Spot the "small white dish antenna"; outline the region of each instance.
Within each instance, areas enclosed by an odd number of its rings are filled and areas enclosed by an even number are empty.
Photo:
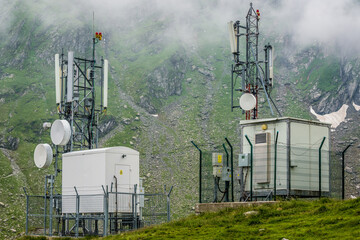
[[[51,127],[51,138],[52,142],[56,145],[64,146],[65,145],[69,142],[71,135],[71,128],[69,122],[65,120],[55,120]]]
[[[248,111],[254,109],[256,105],[256,99],[254,95],[250,93],[244,93],[240,98],[239,103],[242,110]]]
[[[43,125],[43,129],[46,130],[51,128],[51,123],[49,122],[44,122]]]
[[[51,165],[53,157],[53,152],[51,146],[48,144],[38,144],[35,149],[34,154],[34,161],[36,166],[41,169],[46,168]]]

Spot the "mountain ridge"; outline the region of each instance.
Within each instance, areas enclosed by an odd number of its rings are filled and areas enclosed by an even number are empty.
[[[170,6],[169,12],[164,13],[165,7],[159,4],[151,11],[151,2],[144,5],[136,4],[126,8],[117,5],[113,9],[129,9],[129,14],[120,17],[100,15],[97,29],[103,28],[104,40],[97,45],[97,62],[102,55],[110,61],[109,102],[108,115],[103,118],[100,126],[104,136],[100,139],[101,147],[121,145],[136,148],[141,154],[141,176],[145,178],[146,192],[162,191],[163,185],[174,185],[172,204],[172,214],[176,219],[189,214],[198,199],[197,186],[197,151],[189,142],[193,140],[203,148],[212,151],[222,144],[226,135],[234,144],[239,142],[240,120],[244,118],[240,111],[230,112],[230,78],[231,54],[226,31],[226,20],[214,8],[225,8],[222,1],[214,1],[208,5],[199,0],[198,4],[201,11],[196,13],[184,8],[185,13],[190,12],[188,19],[181,12],[171,20],[175,6]],[[91,52],[92,27],[88,17],[71,12],[63,16],[52,16],[57,5],[53,2],[40,1],[34,6],[18,1],[9,6],[9,2],[4,3],[12,17],[6,29],[0,32],[0,55],[0,108],[2,112],[0,119],[0,170],[0,201],[6,205],[0,214],[0,237],[10,238],[23,231],[25,220],[25,200],[22,187],[26,186],[30,194],[42,194],[44,176],[52,172],[52,168],[38,171],[33,163],[32,154],[37,143],[50,142],[49,131],[42,129],[42,122],[51,122],[57,118],[54,93],[53,54],[71,50],[80,56],[89,56]],[[347,187],[347,197],[360,195],[359,164],[356,160],[359,155],[358,138],[360,131],[358,124],[360,113],[351,103],[359,104],[360,91],[359,82],[360,60],[351,56],[339,57],[320,44],[303,47],[297,46],[291,36],[265,31],[261,36],[259,46],[272,41],[276,50],[275,67],[275,86],[271,95],[284,116],[316,119],[310,112],[310,105],[319,115],[336,111],[344,104],[348,104],[347,117],[334,131],[332,137],[334,151],[341,152],[350,142],[354,145],[349,151]],[[271,117],[264,96],[260,96],[260,118]],[[236,8],[239,19],[248,7],[247,3]],[[104,24],[111,19],[115,19],[111,25]],[[58,8],[64,10],[65,5]],[[47,9],[49,13],[40,11]],[[81,12],[87,10],[87,5]]]

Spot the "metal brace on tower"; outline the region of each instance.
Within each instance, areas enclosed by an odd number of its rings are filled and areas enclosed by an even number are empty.
[[[242,109],[246,116],[247,120],[258,118],[258,100],[259,92],[263,91],[265,95],[270,108],[271,114],[274,115],[271,102],[274,106],[281,117],[281,115],[270,96],[270,91],[273,86],[273,47],[269,44],[264,47],[265,55],[265,61],[260,61],[259,58],[258,43],[259,29],[260,11],[253,8],[252,3],[251,2],[246,18],[246,26],[241,25],[239,21],[234,22],[232,21],[228,23],[228,27],[230,38],[230,44],[235,63],[232,64],[231,85],[231,112],[234,108],[238,108]],[[244,37],[246,38],[245,53],[245,60],[241,59],[240,52],[240,39]],[[239,102],[239,105],[234,105],[234,92],[242,92]]]

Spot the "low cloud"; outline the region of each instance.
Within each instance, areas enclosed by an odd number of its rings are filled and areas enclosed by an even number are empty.
[[[197,39],[199,32],[199,23],[213,27],[212,31],[204,32],[209,40],[215,33],[220,33],[227,38],[226,23],[231,20],[239,20],[244,24],[246,14],[249,7],[250,1],[246,0],[185,0],[181,1],[175,0],[141,0],[137,1],[129,0],[114,1],[110,0],[99,1],[91,0],[80,0],[76,1],[64,0],[53,0],[21,1],[17,2],[5,0],[0,0],[2,8],[0,31],[5,31],[12,20],[11,12],[17,3],[24,4],[42,20],[45,25],[61,24],[74,19],[79,23],[91,25],[92,17],[92,12],[95,11],[95,25],[113,27],[115,32],[117,26],[129,26],[136,27],[136,24],[143,24],[153,18],[167,23],[164,32],[189,45]],[[360,30],[360,0],[277,0],[267,1],[253,0],[254,9],[259,9],[261,13],[261,32],[268,34],[283,35],[290,35],[294,43],[302,46],[311,45],[315,43],[330,48],[339,49],[342,54],[360,53]]]

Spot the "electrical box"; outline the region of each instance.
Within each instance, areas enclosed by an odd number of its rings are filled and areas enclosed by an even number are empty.
[[[139,192],[139,205],[140,207],[144,207],[145,205],[144,196],[145,192],[143,187],[140,187]]]
[[[223,166],[223,154],[221,153],[212,153],[212,166]]]
[[[234,171],[236,181],[237,180],[241,180],[240,173],[240,169],[238,169]]]
[[[138,190],[139,198],[139,206],[143,208],[145,206],[144,197],[145,191],[143,185],[143,178],[140,178],[139,183],[139,192]]]
[[[109,195],[109,212],[132,212],[131,205],[132,198],[131,194],[135,192],[134,185],[137,184],[139,193],[139,152],[127,147],[113,147],[109,148],[104,148],[70,152],[62,155],[62,213],[76,213],[76,193],[74,188],[75,186],[80,197],[80,213],[104,213],[104,189],[114,193]],[[116,201],[116,196],[115,192],[122,193],[121,201],[115,206]]]
[[[225,181],[230,181],[231,179],[231,168],[229,167],[225,167],[224,165],[222,172],[222,180]]]
[[[213,175],[214,177],[218,177],[221,178],[222,176],[223,168],[222,170],[223,164],[223,154],[221,153],[212,153],[212,157]]]
[[[250,155],[249,153],[245,153],[243,154],[239,154],[239,158],[238,161],[239,159],[238,166],[241,167],[249,167],[250,165]]]
[[[221,178],[222,176],[222,167],[216,166],[214,166],[213,169],[213,175],[214,177],[218,177]]]

